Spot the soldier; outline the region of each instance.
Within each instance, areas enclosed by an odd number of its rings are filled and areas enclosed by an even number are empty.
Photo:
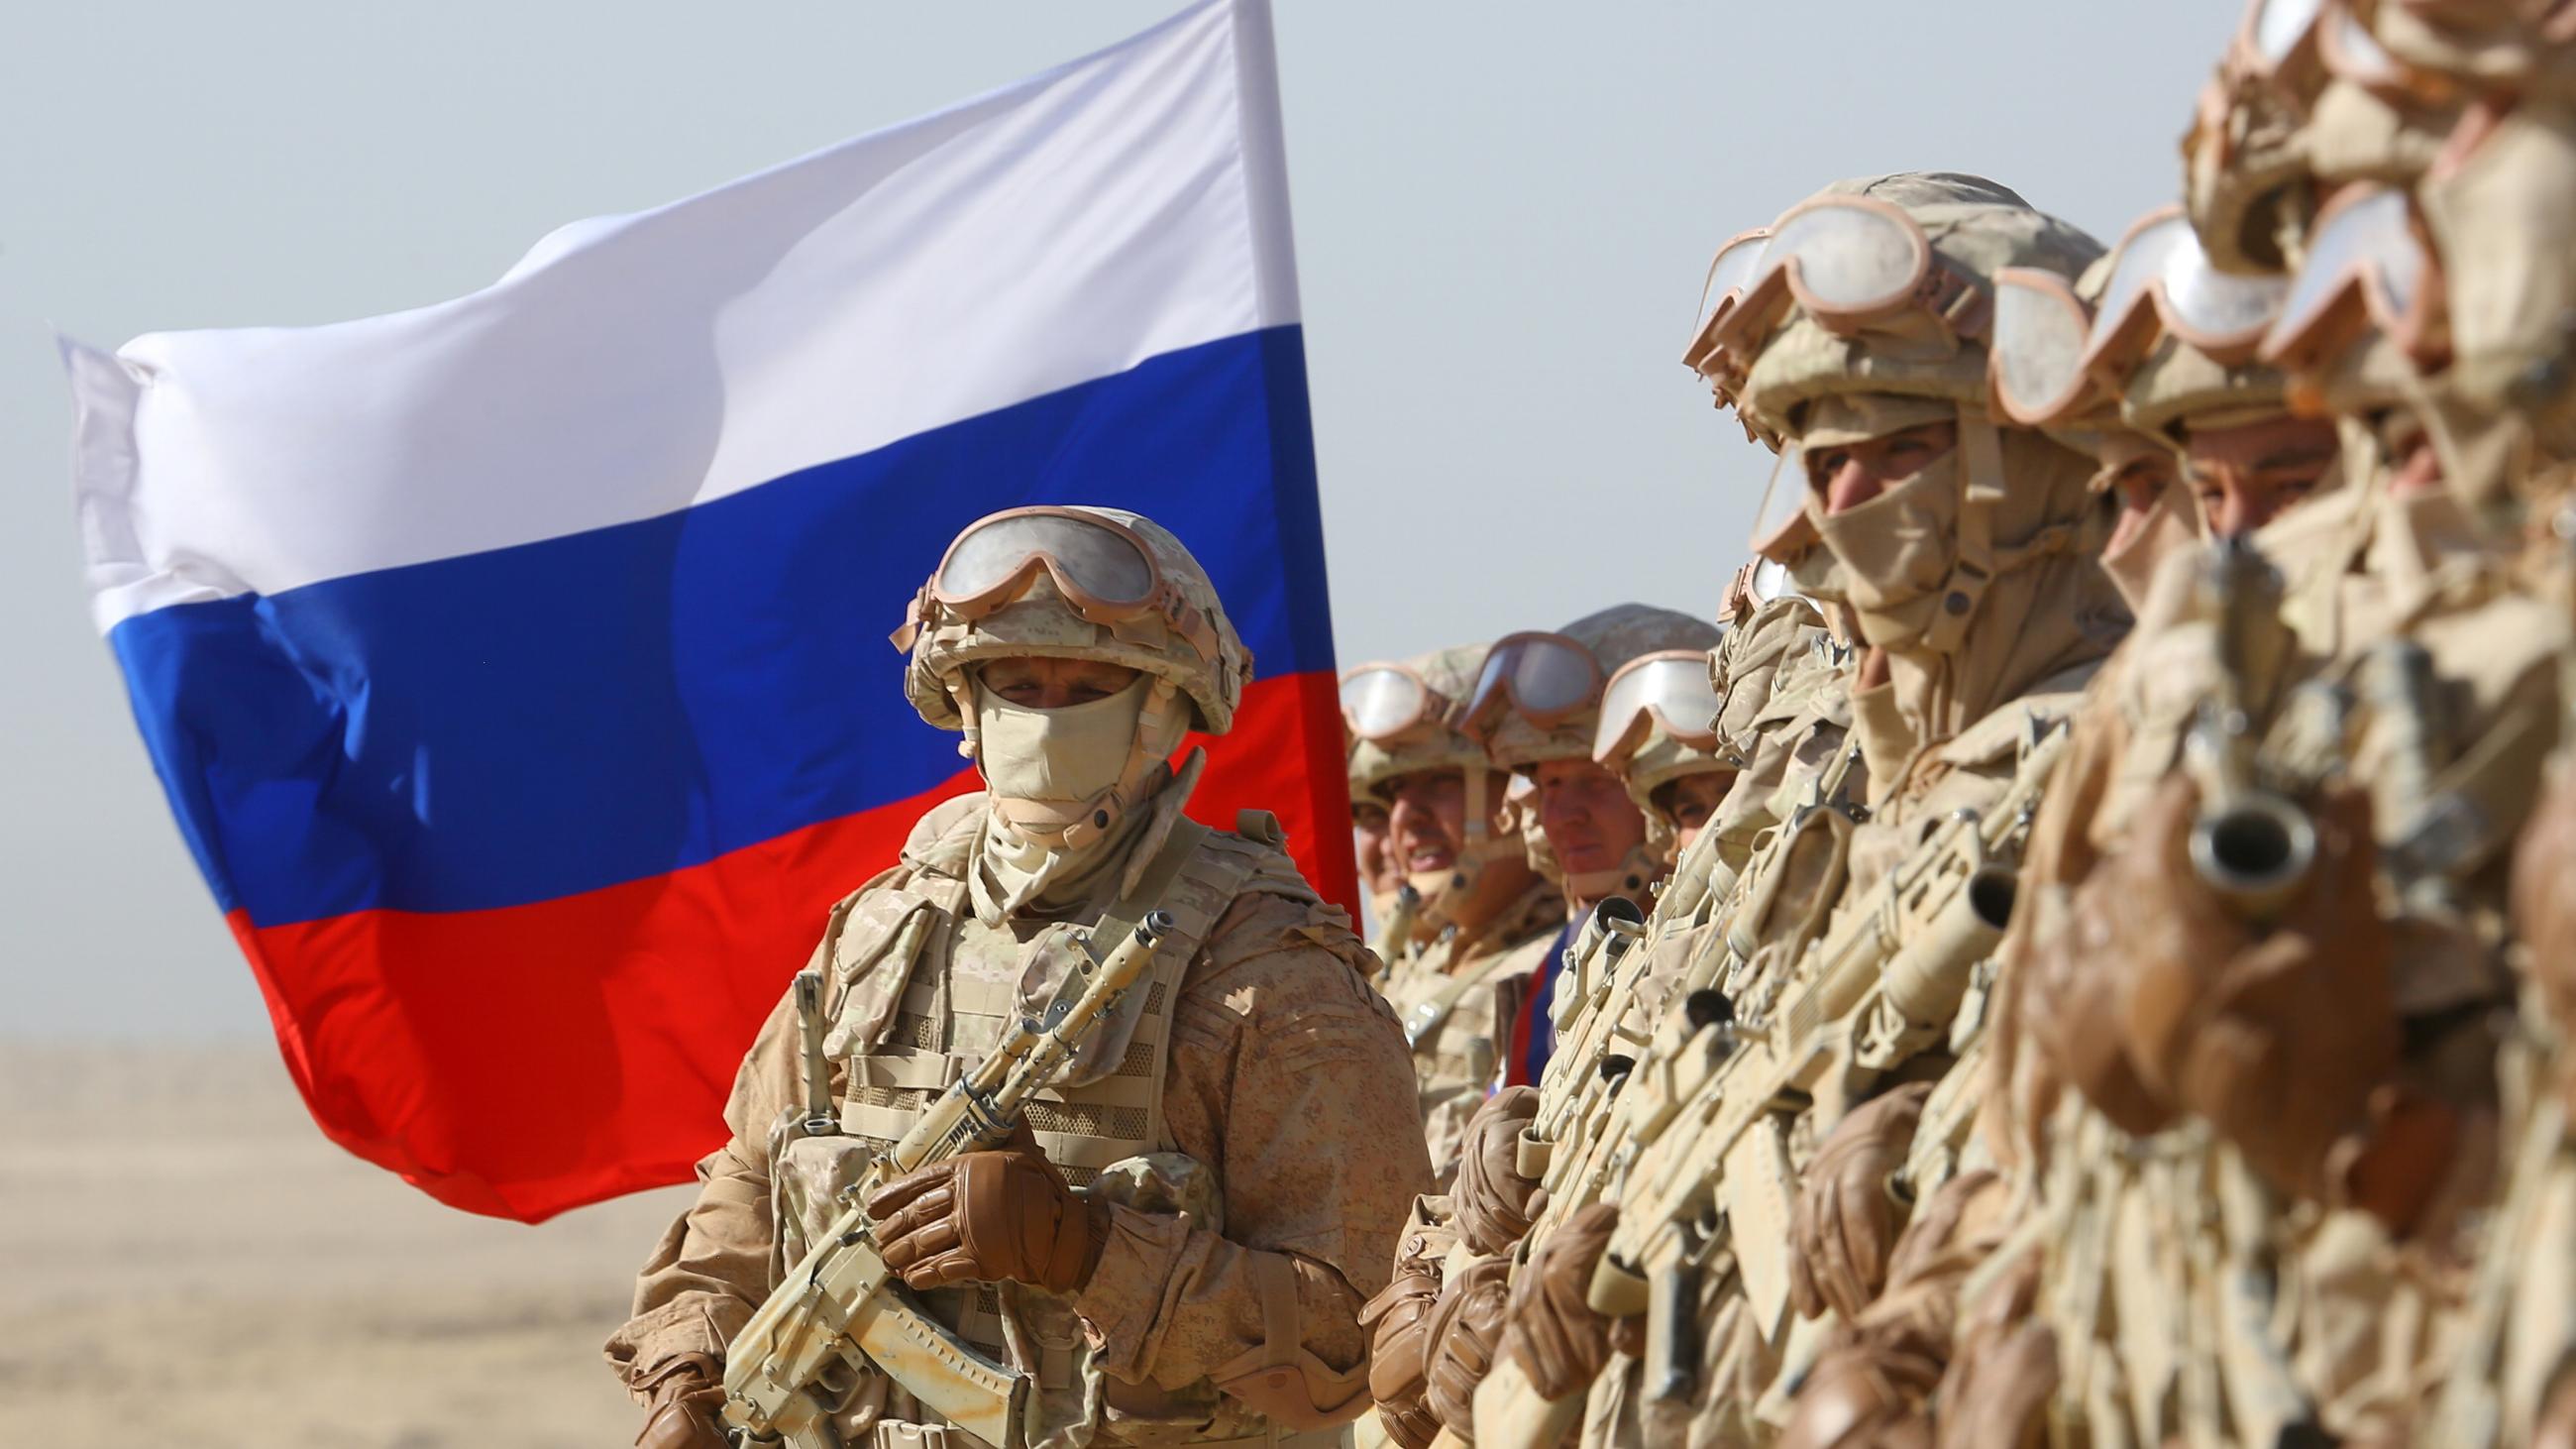
[[[1453,1195],[1419,1203],[1394,1262],[1394,1280],[1366,1311],[1375,1345],[1370,1385],[1389,1435],[1413,1449],[1426,1445],[1443,1424],[1462,1433],[1469,1428],[1466,1403],[1489,1360],[1509,1266],[1501,1258],[1527,1228],[1536,1184],[1516,1163],[1516,1139],[1538,1096],[1528,1084],[1544,1073],[1555,1027],[1548,1005],[1572,927],[1546,939],[1515,1029],[1512,1083],[1480,1108],[1461,1142]],[[1629,603],[1588,615],[1558,632],[1508,635],[1487,654],[1462,722],[1494,764],[1532,782],[1527,810],[1548,837],[1542,859],[1561,875],[1569,902],[1586,909],[1614,893],[1640,899],[1670,864],[1650,846],[1647,821],[1617,775],[1593,761],[1606,678],[1657,650],[1707,650],[1721,635],[1716,625],[1667,610]]]
[[[1382,962],[1392,962],[1391,936],[1410,936],[1410,921],[1397,921],[1404,874],[1386,847],[1389,821],[1386,805],[1371,793],[1385,764],[1381,753],[1369,750],[1350,724],[1352,670],[1344,671],[1341,680],[1345,721],[1346,772],[1350,796],[1355,860],[1360,884],[1365,894],[1370,925],[1376,934],[1368,944]],[[1389,928],[1399,924],[1406,928],[1398,933]]]
[[[719,1446],[713,1416],[728,1343],[836,1211],[835,1195],[1022,1011],[1070,928],[1164,910],[1174,919],[1150,981],[1026,1113],[1029,1133],[1008,1150],[962,1154],[886,1184],[865,1202],[884,1258],[948,1329],[1034,1379],[1050,1442],[1246,1442],[1329,1430],[1365,1407],[1359,1304],[1382,1283],[1406,1203],[1429,1184],[1401,1034],[1365,979],[1373,964],[1339,909],[1322,904],[1281,850],[1269,818],[1248,813],[1235,833],[1206,830],[1181,815],[1205,755],[1168,762],[1188,729],[1227,730],[1250,664],[1196,560],[1159,525],[1112,509],[1027,508],[989,516],[961,532],[923,588],[896,642],[910,651],[906,693],[933,725],[960,731],[987,787],[926,814],[896,864],[834,908],[810,969],[821,977],[819,1021],[806,1031],[791,992],[752,1045],[725,1113],[733,1138],[700,1166],[701,1192],[643,1266],[632,1319],[608,1341],[608,1358],[649,1415],[641,1444]],[[957,1434],[875,1366],[831,1387],[840,1442],[957,1444]]]
[[[1983,900],[1917,842],[1928,825],[1975,811],[1978,848],[2009,858],[2023,807],[2044,780],[2045,755],[2023,758],[2126,627],[2126,611],[2093,560],[2111,531],[2112,509],[2088,489],[2091,460],[1988,413],[1980,330],[1995,271],[2007,265],[2044,267],[2069,280],[2099,253],[2090,240],[1977,178],[1912,174],[1840,185],[1783,217],[1754,261],[1708,307],[1694,360],[1758,435],[1795,445],[1804,518],[1836,565],[1829,579],[1868,650],[1850,686],[1853,734],[1867,771],[1866,825],[1835,808],[1804,812],[1741,883],[1730,936],[1747,929],[1753,955],[1727,978],[1733,1018],[1701,1021],[1680,1066],[1718,1058],[1650,1142],[1639,1145],[1616,1198],[1562,1244],[1539,1243],[1512,1294],[1511,1350],[1541,1392],[1583,1379],[1606,1333],[1581,1291],[1607,1249],[1660,1293],[1676,1284],[1700,1331],[1670,1340],[1723,1353],[1747,1336],[1779,1359],[1788,1303],[1845,1317],[1873,1296],[1902,1206],[1883,1185],[1916,1157],[1930,1180],[1945,1175],[1973,1097],[1965,1081],[1943,1082],[1937,1107],[1924,1092],[1978,1038],[1970,945],[1919,960],[1926,973],[1826,1006],[1816,960],[1878,962],[1878,882],[1937,885]],[[1604,1375],[1585,1432],[1625,1440],[1676,1412],[1732,1415],[1720,1437],[1751,1433],[1757,1383],[1713,1386],[1701,1360],[1663,1356],[1638,1378]],[[1774,1069],[1805,1060],[1813,1010],[1854,1012],[1851,1053],[1825,1066],[1816,1112],[1792,1123],[1770,1115]],[[1755,1209],[1796,1199],[1796,1256],[1780,1260],[1780,1208]],[[1726,1239],[1704,1237],[1709,1184],[1735,1227]],[[1764,1044],[1750,1057],[1705,1045],[1749,1028]],[[1809,1204],[1854,1204],[1847,1232],[1815,1218]],[[1764,880],[1797,882],[1794,899],[1763,907]],[[1871,267],[1848,272],[1814,259],[1864,256]],[[1847,909],[1826,934],[1825,911],[1839,897]]]
[[[1481,742],[1494,764],[1531,780],[1533,820],[1563,884],[1570,922],[1560,947],[1571,944],[1574,927],[1593,906],[1614,894],[1639,902],[1671,865],[1654,847],[1646,813],[1630,800],[1619,776],[1593,759],[1606,677],[1646,653],[1676,649],[1705,652],[1721,635],[1715,624],[1652,606],[1625,603],[1587,616],[1554,633],[1512,634],[1492,646],[1464,718],[1467,731]],[[1506,1082],[1535,1084],[1554,1045],[1550,1008],[1560,950],[1545,957],[1515,1029]]]
[[[1563,898],[1528,864],[1515,823],[1502,807],[1506,777],[1457,726],[1486,653],[1482,647],[1463,647],[1352,670],[1344,697],[1350,724],[1372,766],[1371,790],[1391,811],[1390,852],[1407,877],[1419,929],[1431,934],[1428,945],[1391,961],[1385,991],[1412,1046],[1426,1136],[1437,1182],[1444,1191],[1454,1174],[1465,1121],[1498,1082],[1502,1045],[1524,988],[1564,921]]]
[[[2315,212],[2293,206],[2271,230],[2306,269],[2272,284],[2283,299],[2253,354],[2295,372],[2292,388],[2338,414],[2346,486],[2253,534],[2260,558],[2222,554],[2169,567],[2141,626],[2135,702],[2106,709],[2075,750],[2083,778],[2036,826],[2048,862],[2008,945],[2008,1034],[2024,1043],[2009,1092],[2042,1197],[2040,1247],[2002,1270],[1940,1398],[2004,1438],[2047,1418],[2099,1437],[2267,1442],[2284,1433],[2414,1439],[2426,1384],[2446,1379],[2485,1407],[2449,1420],[2423,1442],[2494,1442],[2493,1362],[2445,1367],[2463,1308],[2452,1266],[2473,1251],[2496,1125],[2494,1024],[2509,997],[2496,844],[2531,798],[2535,752],[2551,732],[2564,621],[2520,597],[2441,479],[2455,453],[2435,446],[2442,410],[2433,286],[2401,192],[2360,183]],[[2281,142],[2286,153],[2382,180],[2419,172],[2436,149],[2418,123],[2361,125],[2321,102]],[[2513,490],[2472,468],[2452,477],[2467,501],[2491,501]],[[2417,87],[2438,113],[2459,114],[2459,88]],[[2195,171],[2195,198],[2249,184]],[[2158,1243],[2132,1225],[2161,1218],[2187,1227]],[[2219,222],[2211,253],[2244,251],[2234,226]],[[2515,1409],[2528,1414],[2548,1370],[2534,1370]],[[2262,184],[2296,196],[2305,180],[2275,173]],[[2385,306],[2399,277],[2414,305]]]

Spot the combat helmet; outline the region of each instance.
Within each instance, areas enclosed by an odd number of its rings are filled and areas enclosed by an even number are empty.
[[[1473,692],[1464,724],[1495,766],[1523,775],[1550,761],[1593,759],[1604,690],[1609,677],[1644,654],[1680,649],[1703,655],[1722,635],[1716,624],[1671,610],[1633,603],[1616,605],[1581,618],[1558,631],[1533,631],[1509,635],[1492,645]],[[1660,863],[1635,858],[1595,880],[1566,877],[1548,852],[1541,831],[1526,831],[1532,866],[1589,896],[1612,890],[1641,891]]]
[[[1593,751],[1594,761],[1618,775],[1648,823],[1650,843],[1660,851],[1670,851],[1677,823],[1657,794],[1667,785],[1693,775],[1732,775],[1737,767],[1720,754],[1719,716],[1724,702],[1713,682],[1730,623],[1720,621],[1720,640],[1705,650],[1665,649],[1642,653],[1614,672],[1605,684]]]
[[[1480,745],[1460,726],[1488,649],[1483,644],[1439,649],[1397,662],[1362,664],[1344,673],[1340,700],[1352,744],[1350,770],[1354,793],[1386,800],[1396,780],[1418,772],[1460,769],[1464,786],[1464,840],[1455,864],[1443,870],[1411,873],[1407,882],[1416,894],[1416,918],[1429,926],[1448,923],[1444,908],[1473,898],[1478,877],[1492,861],[1520,853],[1522,847],[1490,779],[1492,766]]]
[[[1171,532],[1133,512],[1099,507],[1029,507],[989,514],[961,531],[915,596],[891,643],[909,652],[906,694],[922,717],[936,727],[964,732],[959,753],[980,761],[971,671],[984,661],[1011,656],[1097,660],[1134,668],[1151,683],[1115,797],[1088,803],[1076,822],[1025,821],[1073,846],[1109,828],[1188,727],[1219,735],[1229,730],[1253,661],[1228,619],[1203,568]]]

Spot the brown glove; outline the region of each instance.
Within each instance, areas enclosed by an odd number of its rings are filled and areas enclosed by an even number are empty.
[[[865,1203],[886,1264],[914,1289],[930,1289],[964,1281],[1029,1283],[1056,1293],[1072,1293],[1088,1281],[1108,1236],[1107,1207],[1076,1196],[1058,1169],[1028,1142],[998,1150],[966,1153],[906,1174],[870,1193]]]
[[[1479,1258],[1459,1271],[1445,1284],[1426,1327],[1428,1405],[1445,1427],[1473,1443],[1473,1397],[1490,1367],[1507,1308],[1510,1272],[1508,1258]]]
[[[1830,1309],[1847,1320],[1855,1319],[1885,1285],[1888,1257],[1904,1224],[1907,1209],[1893,1194],[1890,1181],[1905,1160],[1932,1084],[1916,1083],[1897,1088],[1856,1108],[1829,1134],[1801,1180],[1791,1224],[1790,1290],[1799,1314],[1814,1319]]]
[[[1933,1449],[1934,1439],[1928,1404],[1943,1371],[1940,1360],[1898,1336],[1867,1335],[1829,1348],[1819,1358],[1798,1391],[1777,1449]]]
[[[2171,1125],[2177,1113],[2172,1103],[2142,1081],[2123,1047],[2118,1026],[2123,981],[2114,964],[2116,872],[2098,868],[2075,893],[2060,928],[2032,942],[2017,1007],[2024,1038],[2054,1068],[2054,1075],[2072,1087],[2116,1126],[2136,1137],[2152,1136]]]
[[[1369,1388],[1389,1436],[1406,1449],[1428,1449],[1441,1425],[1428,1406],[1425,1371],[1429,1323],[1442,1286],[1436,1273],[1419,1264],[1399,1264],[1397,1275],[1361,1309],[1359,1324],[1370,1337]]]
[[[631,1391],[647,1396],[647,1419],[635,1442],[639,1449],[728,1449],[728,1440],[715,1421],[723,1402],[722,1367],[714,1357],[700,1352],[678,1355],[629,1385]]]
[[[1541,1397],[1554,1401],[1582,1391],[1599,1374],[1613,1349],[1613,1321],[1591,1308],[1587,1300],[1590,1283],[1620,1216],[1616,1205],[1596,1203],[1585,1206],[1541,1243],[1512,1283],[1503,1342]]]
[[[1518,1146],[1522,1130],[1535,1118],[1540,1095],[1529,1086],[1511,1086],[1490,1097],[1471,1118],[1464,1132],[1458,1176],[1450,1194],[1459,1234],[1475,1254],[1491,1256],[1509,1251],[1526,1233],[1537,1208],[1534,1202],[1540,1184],[1518,1173]]]
[[[2329,792],[2313,806],[2319,854],[2310,879],[2268,929],[2248,925],[2220,902],[2189,865],[2188,838],[2200,801],[2189,777],[2177,775],[2140,811],[2129,847],[2104,867],[2114,878],[2115,968],[2122,975],[2121,1041],[2143,1080],[2183,1108],[2209,1119],[2257,1170],[2285,1191],[2322,1199],[2329,1155],[2365,1122],[2370,1094],[2394,1069],[2400,1045],[2388,934],[2376,910],[2369,799],[2358,788]]]
[[[1941,1449],[2040,1449],[2046,1442],[2046,1409],[2060,1378],[2054,1334],[2048,1325],[2034,1316],[2042,1261],[2037,1253],[2028,1253],[1969,1308],[1958,1328],[1952,1361],[1934,1401]]]

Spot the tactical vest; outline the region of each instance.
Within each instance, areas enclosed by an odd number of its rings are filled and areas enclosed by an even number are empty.
[[[1393,968],[1384,991],[1405,1031],[1417,1079],[1419,1103],[1436,1180],[1445,1185],[1454,1173],[1466,1123],[1499,1080],[1505,1041],[1523,995],[1523,985],[1543,961],[1559,933],[1553,923],[1535,937],[1497,950],[1452,976],[1445,968],[1452,955],[1446,941]]]
[[[967,809],[902,866],[838,907],[824,945],[826,1043],[843,1135],[801,1136],[781,1125],[772,1154],[779,1255],[772,1271],[796,1262],[841,1209],[837,1195],[921,1118],[930,1102],[978,1065],[1028,995],[1053,988],[1021,977],[1041,938],[1068,925],[1060,920],[983,924],[968,903],[965,875],[983,812]],[[1040,1146],[1069,1182],[1146,1211],[1188,1208],[1198,1221],[1221,1227],[1222,1210],[1209,1171],[1178,1156],[1162,1111],[1172,1020],[1183,977],[1232,903],[1258,880],[1264,890],[1304,889],[1275,847],[1277,826],[1261,812],[1245,812],[1239,836],[1180,823],[1175,833],[1194,836],[1169,884],[1149,903],[1175,918],[1149,976],[1075,1058],[1060,1084],[1040,1092],[1023,1116]],[[973,1284],[918,1294],[927,1313],[986,1354],[1032,1373],[1052,1423],[1098,1422],[1100,1390],[1080,1324],[1068,1300],[1022,1284]],[[930,1416],[870,1374],[850,1394],[843,1429]],[[1213,1389],[1184,1409],[1203,1421],[1216,1407]]]

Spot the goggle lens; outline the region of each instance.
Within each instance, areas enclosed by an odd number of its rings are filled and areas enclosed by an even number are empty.
[[[2317,230],[2307,259],[2291,287],[2279,319],[2265,339],[2262,351],[2267,360],[2306,349],[2319,325],[2353,287],[2360,287],[2378,325],[2389,330],[2413,312],[2429,261],[2411,228],[2408,202],[2404,192],[2383,189],[2339,210]]]
[[[1918,236],[1895,218],[1864,207],[1823,205],[1792,215],[1777,228],[1761,259],[1763,267],[1797,265],[1797,283],[1814,304],[1837,311],[1856,312],[1892,303],[1913,287],[1925,259]]]
[[[1419,724],[1428,712],[1429,694],[1423,684],[1408,672],[1393,668],[1378,667],[1359,670],[1341,684],[1340,700],[1351,731],[1361,739],[1382,740]]]
[[[1535,723],[1547,725],[1593,701],[1600,682],[1598,665],[1581,645],[1560,635],[1520,635],[1499,643],[1481,671],[1469,714],[1482,719],[1505,701]]]
[[[1709,681],[1706,655],[1683,653],[1650,655],[1625,667],[1606,685],[1594,746],[1595,760],[1608,760],[1621,747],[1641,716],[1651,711],[1669,733],[1682,742],[1705,749],[1715,743],[1714,720],[1722,705]]]
[[[1049,559],[1066,581],[1098,603],[1114,605],[1143,604],[1155,591],[1156,571],[1150,559],[1122,533],[1069,513],[1015,514],[990,520],[961,536],[942,565],[935,585],[944,597],[960,600],[977,598],[1007,585],[1037,557]]]
[[[2045,421],[2072,402],[2082,378],[2082,361],[2088,341],[2089,320],[2071,295],[2006,274],[1997,278],[1991,354],[1997,388],[2009,414],[2028,422]]]

